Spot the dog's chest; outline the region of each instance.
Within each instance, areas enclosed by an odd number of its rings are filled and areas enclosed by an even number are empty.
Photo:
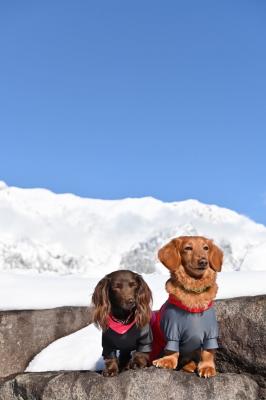
[[[161,321],[160,323],[162,331],[167,334],[166,340],[178,340],[180,344],[180,349],[184,351],[191,351],[202,346],[206,338],[213,338],[217,336],[217,324],[215,312],[213,307],[201,312],[193,313],[183,310],[169,303],[161,316]]]
[[[140,337],[140,329],[135,325],[125,333],[121,334],[114,331],[110,328],[108,328],[106,332],[103,333],[103,339],[104,341],[109,343],[112,347],[118,350],[127,350],[132,351],[136,349],[138,341]]]

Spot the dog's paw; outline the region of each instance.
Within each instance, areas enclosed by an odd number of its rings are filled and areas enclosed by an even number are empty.
[[[198,368],[198,373],[200,377],[207,378],[216,376],[216,371],[215,367],[211,366],[202,366]]]
[[[149,363],[145,361],[145,362],[138,360],[132,360],[130,364],[130,369],[136,370],[134,369],[140,369],[145,368],[149,366]]]
[[[103,376],[106,377],[113,377],[118,375],[119,371],[119,369],[117,359],[113,358],[115,359],[106,359],[105,362],[105,367],[102,373]]]
[[[108,369],[107,368],[102,371],[102,375],[105,377],[112,377],[117,376],[119,371],[117,370],[119,369],[115,368]]]
[[[160,368],[172,369],[176,369],[177,365],[177,361],[176,357],[169,355],[170,356],[166,356],[159,359],[155,360],[152,362],[155,367]]]
[[[133,369],[138,369],[145,368],[149,366],[150,366],[149,354],[144,353],[136,352],[131,361],[130,362],[130,368]]]
[[[190,362],[183,366],[182,369],[183,371],[191,373],[195,372],[197,368],[197,364],[193,361],[190,361]]]

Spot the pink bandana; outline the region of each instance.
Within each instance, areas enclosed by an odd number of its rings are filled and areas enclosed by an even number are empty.
[[[109,314],[108,321],[108,327],[114,331],[119,334],[123,334],[127,332],[136,322],[135,320],[130,323],[126,325],[119,322],[113,320]]]

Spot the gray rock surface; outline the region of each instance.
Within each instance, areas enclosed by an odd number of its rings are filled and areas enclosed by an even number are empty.
[[[256,296],[252,297],[246,297],[216,301],[216,309],[219,326],[219,342],[220,348],[217,352],[216,357],[216,362],[218,371],[222,372],[249,373],[254,377],[260,385],[266,388],[266,334],[266,296]]]
[[[116,399],[187,399],[239,399],[266,399],[266,296],[255,296],[216,301],[216,308],[220,334],[220,348],[217,352],[216,360],[217,368],[221,374],[209,380],[200,379],[194,374],[185,374],[181,372],[159,370],[152,368],[142,371],[129,371],[114,378],[104,378],[93,372],[73,372],[29,373],[21,374],[32,358],[50,343],[59,338],[69,334],[89,324],[91,317],[91,311],[84,307],[66,307],[48,310],[9,311],[0,313],[0,378],[13,374],[0,383],[0,400],[19,399],[61,399]]]
[[[193,374],[157,369],[153,367],[143,370],[125,372],[114,378],[105,378],[93,372],[69,372],[47,373],[27,373],[15,376],[0,385],[0,400],[24,400],[28,399],[43,400],[139,400],[182,400],[186,399],[193,400],[256,400],[260,398],[260,389],[256,382],[247,376],[229,373],[221,374],[214,378],[206,379],[200,378]]]
[[[90,323],[90,310],[85,307],[62,307],[45,310],[6,311],[0,311],[0,377],[7,376],[14,373],[23,372],[33,357],[49,344],[55,340],[72,333],[82,328]]]

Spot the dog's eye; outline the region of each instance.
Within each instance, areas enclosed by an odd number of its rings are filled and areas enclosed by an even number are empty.
[[[186,251],[191,251],[192,250],[192,246],[185,246],[184,249]]]
[[[206,245],[202,248],[206,251],[210,250],[208,249],[210,248]]]
[[[132,281],[133,282],[129,282],[129,286],[132,287],[133,287],[137,286],[136,282]]]
[[[119,283],[118,283],[114,285],[113,285],[112,289],[121,289],[123,285]]]

